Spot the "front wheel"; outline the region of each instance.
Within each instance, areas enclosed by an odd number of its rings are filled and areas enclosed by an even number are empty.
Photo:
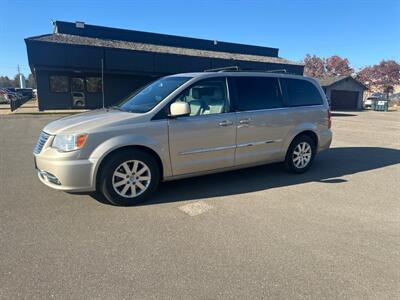
[[[124,150],[112,155],[106,162],[101,171],[99,184],[98,188],[107,200],[114,205],[127,206],[133,205],[142,201],[149,197],[155,191],[160,180],[160,171],[156,160],[146,152],[134,150]]]
[[[297,173],[297,174],[306,172],[311,166],[313,162],[315,155],[316,151],[316,147],[315,143],[313,139],[306,135],[300,135],[294,139],[290,146],[286,155],[285,161],[285,165],[288,170],[293,173]]]

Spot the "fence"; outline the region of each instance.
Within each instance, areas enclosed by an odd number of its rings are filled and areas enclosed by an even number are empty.
[[[12,99],[10,102],[10,107],[11,111],[15,111],[17,109],[29,100],[31,99],[31,98],[27,96],[23,96],[17,99]]]

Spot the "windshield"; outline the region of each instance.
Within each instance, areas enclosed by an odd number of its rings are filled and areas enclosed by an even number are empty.
[[[120,103],[119,108],[126,111],[137,113],[144,113],[149,111],[155,107],[159,103],[180,86],[192,78],[190,77],[164,77],[156,81],[133,93]]]

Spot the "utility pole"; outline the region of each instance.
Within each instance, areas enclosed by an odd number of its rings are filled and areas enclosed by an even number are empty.
[[[26,84],[25,79],[23,74],[21,74],[20,69],[19,63],[17,66],[18,74],[20,88],[26,88]]]

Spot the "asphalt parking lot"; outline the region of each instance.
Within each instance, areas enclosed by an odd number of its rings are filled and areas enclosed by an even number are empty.
[[[350,114],[336,114],[333,118],[334,141],[331,150],[320,154],[308,174],[288,175],[280,165],[265,166],[162,184],[158,194],[141,206],[124,208],[103,204],[86,195],[72,195],[52,190],[41,184],[35,175],[31,153],[40,129],[47,123],[61,116],[0,116],[0,299],[78,299],[91,298],[114,299],[211,299],[222,298],[245,299],[279,298],[284,299],[325,299],[330,298],[395,299],[400,295],[400,112],[361,112]]]

